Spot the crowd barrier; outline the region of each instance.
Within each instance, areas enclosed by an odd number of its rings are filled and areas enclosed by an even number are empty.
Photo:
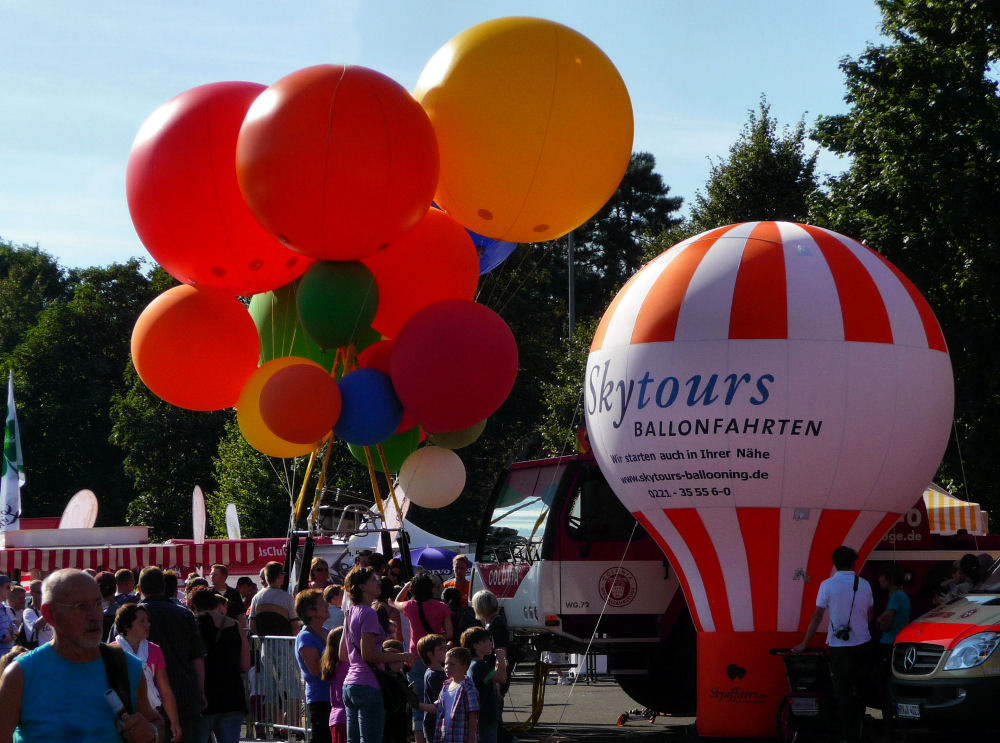
[[[295,656],[295,637],[271,636],[264,637],[250,636],[253,664],[248,675],[250,710],[247,722],[247,737],[254,740],[303,739],[310,743],[305,718],[305,687]]]

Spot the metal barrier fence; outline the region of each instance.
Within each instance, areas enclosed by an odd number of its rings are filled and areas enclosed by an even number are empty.
[[[254,661],[248,676],[250,697],[250,713],[247,723],[248,737],[252,739],[271,739],[286,738],[293,741],[297,733],[310,743],[305,718],[306,713],[304,684],[295,656],[295,638],[281,636],[251,637],[251,654]]]

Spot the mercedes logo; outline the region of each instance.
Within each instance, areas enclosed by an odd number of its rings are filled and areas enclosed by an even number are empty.
[[[917,649],[915,646],[911,646],[905,653],[903,661],[903,668],[908,671],[913,669],[917,659]]]

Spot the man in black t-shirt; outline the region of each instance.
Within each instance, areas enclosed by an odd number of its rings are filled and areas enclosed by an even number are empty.
[[[245,612],[242,594],[238,590],[227,585],[228,573],[228,568],[221,564],[213,564],[211,571],[210,578],[214,592],[224,597],[227,602],[227,615],[238,622],[245,627]]]
[[[167,676],[176,699],[184,743],[195,740],[197,736],[197,722],[205,705],[204,686],[204,664],[205,648],[193,614],[188,610],[176,604],[164,596],[164,575],[159,567],[146,567],[140,574],[139,584],[142,597],[141,605],[146,609],[150,622],[149,640],[161,647],[166,663]]]

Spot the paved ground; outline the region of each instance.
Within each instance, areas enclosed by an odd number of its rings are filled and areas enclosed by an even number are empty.
[[[535,727],[515,733],[522,743],[674,743],[697,740],[693,718],[657,717],[654,721],[630,720],[619,726],[618,717],[636,707],[636,703],[623,693],[613,679],[605,676],[590,684],[580,681],[573,685],[546,684],[544,692],[544,706]],[[874,733],[866,738],[866,743],[894,743],[899,740],[908,743],[995,743],[1000,740],[1000,723],[995,731],[973,734],[927,730],[895,731],[887,735]],[[532,686],[530,675],[518,673],[511,687],[503,720],[509,725],[522,723],[530,716],[532,707]],[[799,739],[798,743],[820,743],[824,738]],[[716,743],[747,743],[746,739],[731,741],[712,739]],[[873,732],[881,721],[871,724]],[[837,738],[825,738],[832,743],[836,743]]]
[[[636,703],[626,696],[610,677],[600,677],[596,683],[589,684],[579,681],[575,686],[546,685],[543,711],[535,727],[529,731],[516,733],[523,743],[627,743],[672,743],[695,740],[694,718],[658,717],[655,721],[631,720],[620,726],[616,725],[619,715],[636,707]],[[1000,722],[994,731],[975,733],[912,729],[904,731],[894,730],[882,735],[880,731],[881,721],[876,710],[869,710],[877,718],[869,721],[870,735],[865,736],[869,743],[894,743],[899,740],[908,743],[995,743],[1000,740]],[[503,721],[508,724],[526,720],[531,710],[531,677],[518,675],[510,690]],[[824,741],[820,738],[798,739],[803,743]],[[715,739],[713,743],[737,743]],[[838,739],[834,737],[825,740],[835,743]]]
[[[645,743],[688,739],[694,718],[659,717],[653,722],[643,720],[629,721],[623,726],[616,725],[619,716],[637,706],[610,677],[600,677],[596,683],[587,684],[580,680],[574,686],[549,684],[545,686],[544,707],[537,724],[532,730],[517,734],[522,741],[539,741],[577,740],[595,743],[640,738]],[[518,676],[510,689],[504,713],[504,723],[514,724],[525,720],[530,714],[532,702],[531,678]]]

